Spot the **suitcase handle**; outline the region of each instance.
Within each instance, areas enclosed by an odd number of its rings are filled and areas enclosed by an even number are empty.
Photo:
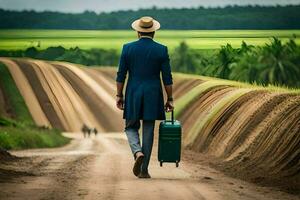
[[[171,123],[174,124],[174,110],[172,110],[171,115]],[[167,121],[168,121],[168,120],[167,119]]]
[[[174,110],[172,110],[171,115],[171,121],[173,125],[174,123]]]

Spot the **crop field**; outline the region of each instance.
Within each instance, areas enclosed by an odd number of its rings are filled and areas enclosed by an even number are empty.
[[[136,33],[130,30],[122,31],[75,30],[0,30],[0,49],[5,50],[19,50],[34,46],[40,49],[44,49],[50,46],[58,46],[60,45],[66,48],[77,47],[84,49],[98,48],[109,49],[115,49],[119,51],[124,43],[132,41],[136,39]],[[199,30],[183,31],[161,30],[157,32],[156,40],[167,45],[170,49],[174,49],[180,42],[185,41],[192,49],[214,49],[218,48],[222,45],[229,43],[234,47],[240,46],[243,40],[244,41],[249,44],[256,45],[264,45],[265,43],[269,43],[272,37],[277,37],[284,41],[286,41],[295,36],[297,37],[296,42],[300,45],[300,30],[221,30],[203,31]]]

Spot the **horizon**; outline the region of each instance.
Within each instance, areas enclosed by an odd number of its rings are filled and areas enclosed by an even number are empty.
[[[26,3],[20,3],[20,0],[0,0],[0,9],[12,11],[27,11],[46,12],[77,13],[82,13],[87,11],[94,12],[98,14],[103,13],[108,13],[120,11],[128,11],[132,10],[135,11],[141,9],[150,9],[154,8],[161,9],[178,9],[185,8],[189,9],[202,7],[207,8],[222,8],[228,6],[283,6],[300,5],[300,0],[288,0],[284,1],[278,0],[268,0],[260,1],[256,0],[252,1],[230,0],[213,0],[209,2],[202,1],[196,0],[188,0],[183,3],[179,0],[168,0],[161,2],[158,0],[153,0],[152,2],[137,0],[130,0],[130,4],[128,1],[120,0],[118,5],[116,5],[115,1],[107,0],[103,3],[104,0],[88,0],[84,1],[80,0],[74,0],[72,1],[68,0],[64,1],[60,0],[54,0],[50,2],[43,1],[37,0],[27,0]]]

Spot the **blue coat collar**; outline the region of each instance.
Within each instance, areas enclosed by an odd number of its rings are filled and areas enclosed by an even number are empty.
[[[154,39],[148,36],[143,36],[138,39],[140,40],[152,40]]]

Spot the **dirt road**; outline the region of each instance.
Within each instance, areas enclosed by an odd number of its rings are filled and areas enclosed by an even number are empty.
[[[223,199],[241,199],[245,200],[252,199],[300,199],[300,198],[271,188],[260,187],[240,180],[227,177],[221,173],[193,159],[196,154],[185,152],[183,154],[183,160],[177,169],[174,164],[166,164],[161,168],[157,162],[156,151],[157,147],[155,144],[150,170],[153,179],[139,179],[134,176],[131,171],[133,160],[127,142],[125,135],[122,133],[112,133],[98,134],[98,136],[84,139],[81,134],[71,133],[66,135],[75,139],[70,144],[62,148],[50,149],[15,151],[11,153],[23,158],[5,162],[0,164],[0,199],[28,199],[32,200],[37,199],[41,199],[45,200],[52,199],[128,199],[132,200],[137,199],[199,199],[210,199],[214,200]]]

